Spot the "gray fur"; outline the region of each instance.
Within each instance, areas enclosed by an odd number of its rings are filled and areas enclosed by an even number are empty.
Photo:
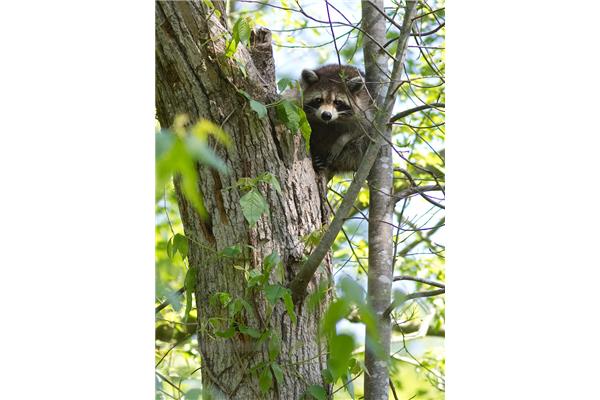
[[[366,149],[370,141],[364,132],[373,113],[372,101],[364,82],[363,73],[355,67],[349,66],[332,64],[321,67],[314,70],[304,69],[301,74],[302,88],[304,95],[304,108],[310,125],[312,129],[310,144],[312,158],[316,170],[325,172],[329,179],[337,173],[352,172],[357,170]],[[318,111],[334,107],[333,99],[346,99],[349,95],[348,104],[352,110],[337,112],[337,117],[329,121],[324,121]],[[318,108],[310,101],[318,96],[323,99]]]
[[[346,83],[349,90],[354,93],[364,88],[364,81],[362,77],[363,76],[357,76],[347,81]]]
[[[312,70],[308,69],[304,69],[302,72],[301,76],[304,83],[309,85],[317,82],[319,79],[318,75]]]

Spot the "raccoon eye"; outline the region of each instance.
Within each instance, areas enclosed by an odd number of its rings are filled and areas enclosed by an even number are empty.
[[[334,102],[334,105],[339,106],[345,105],[344,104],[344,102],[338,99],[337,98]]]
[[[323,101],[323,99],[319,97],[317,98],[316,98],[312,101],[317,104],[321,104]]]

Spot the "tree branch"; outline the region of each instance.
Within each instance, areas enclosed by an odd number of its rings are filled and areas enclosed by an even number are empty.
[[[433,297],[445,293],[445,288],[440,289],[432,290],[429,291],[419,292],[412,293],[399,299],[392,302],[388,308],[384,311],[383,315],[387,317],[395,308],[404,303],[410,300],[418,298]]]
[[[344,199],[340,205],[331,224],[318,245],[301,267],[297,274],[289,285],[294,303],[297,304],[303,300],[306,295],[306,288],[321,262],[329,250],[353,206],[355,200],[367,177],[374,163],[384,139],[384,135],[380,131],[375,140],[370,143],[352,182],[345,195]],[[416,6],[416,2],[410,0],[407,5],[404,21],[407,25],[400,36],[394,63],[394,71],[396,75],[400,75],[405,57],[408,40],[411,31],[410,27]],[[380,116],[389,118],[393,104],[389,99],[385,99],[385,105]],[[393,85],[393,79],[387,91],[388,97],[396,90],[390,90]],[[374,4],[369,1],[370,6]]]
[[[428,104],[422,105],[409,109],[403,111],[396,114],[390,118],[389,123],[392,123],[407,116],[416,112],[432,108],[444,108],[446,104],[442,103],[431,103],[433,104]]]
[[[431,191],[444,191],[444,186],[439,185],[435,185],[417,186],[413,186],[398,192],[394,194],[394,202],[397,202],[403,199],[415,194],[419,194],[423,195],[424,192]]]
[[[435,281],[427,279],[404,275],[394,276],[393,281],[397,281],[408,280],[423,283],[432,286],[438,287],[444,289],[445,289],[445,285],[442,283]]]
[[[400,172],[406,176],[412,186],[408,189],[415,189],[420,195],[422,197],[427,201],[436,206],[442,209],[445,209],[445,206],[438,203],[427,196],[423,192],[415,182],[411,175],[405,169],[401,168],[394,168],[394,170]],[[444,191],[444,186],[438,185],[438,190]],[[424,170],[427,172],[431,174],[431,171]]]
[[[397,51],[397,57],[394,62],[391,77],[390,84],[388,87],[384,109],[390,113],[396,100],[394,95],[401,83],[401,73],[402,75],[404,61],[406,57],[406,49],[408,44],[408,40],[411,35],[413,18],[416,8],[416,1],[407,1],[405,11],[403,22],[398,39]],[[403,50],[399,53],[398,51]]]
[[[326,255],[342,227],[353,206],[357,196],[365,181],[374,163],[384,137],[380,135],[375,141],[370,143],[351,184],[346,193],[342,202],[336,212],[333,220],[320,242],[301,267],[289,286],[292,292],[292,297],[295,304],[300,303],[306,295],[306,288],[321,262]]]

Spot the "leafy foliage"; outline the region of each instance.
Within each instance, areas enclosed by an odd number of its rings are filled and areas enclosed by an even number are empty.
[[[310,135],[311,129],[303,109],[293,102],[289,100],[282,100],[276,104],[276,110],[277,118],[284,123],[285,126],[292,132],[300,131],[305,140],[307,153],[309,151]]]
[[[252,20],[246,17],[242,18],[239,18],[235,23],[232,29],[232,38],[228,41],[225,55],[230,58],[234,55],[240,42],[248,46],[249,44],[251,28]]]
[[[218,141],[228,147],[231,143],[229,136],[218,126],[210,121],[201,118],[190,130],[186,132],[186,126],[189,122],[188,116],[181,115],[176,118],[171,130],[162,130],[155,135],[156,163],[156,185],[157,195],[161,195],[166,184],[174,176],[180,178],[182,191],[185,196],[191,201],[201,216],[206,217],[207,213],[204,206],[203,198],[197,183],[198,176],[196,168],[197,163],[202,163],[224,173],[227,173],[227,166],[214,152],[208,144],[207,139],[210,135]]]

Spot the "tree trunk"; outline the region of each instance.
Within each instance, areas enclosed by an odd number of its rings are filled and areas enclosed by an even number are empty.
[[[233,140],[232,148],[216,145],[214,151],[227,163],[229,171],[226,175],[204,166],[198,166],[199,185],[209,216],[203,220],[175,184],[182,221],[189,244],[188,257],[190,268],[197,267],[196,301],[198,312],[198,339],[202,362],[202,380],[204,388],[232,399],[272,398],[277,399],[299,399],[310,385],[324,385],[320,371],[326,367],[326,344],[319,341],[318,324],[326,306],[327,298],[313,310],[305,303],[296,306],[297,323],[293,324],[281,300],[276,304],[271,313],[263,292],[249,289],[243,268],[262,270],[264,258],[275,251],[283,262],[283,280],[272,274],[269,280],[285,287],[293,277],[301,260],[309,252],[300,238],[322,227],[322,200],[311,163],[300,135],[294,135],[275,120],[273,110],[269,109],[268,117],[259,118],[238,90],[246,91],[253,99],[266,104],[276,99],[274,74],[269,32],[263,29],[255,32],[250,50],[240,43],[234,59],[224,56],[228,35],[223,2],[213,2],[219,10],[210,10],[205,1],[189,2],[156,2],[156,106],[158,118],[163,127],[169,127],[178,113],[186,113],[192,121],[205,118],[223,127]],[[281,340],[281,350],[275,361],[269,359],[268,340],[260,340],[236,330],[230,338],[219,337],[218,332],[232,325],[227,308],[214,301],[214,294],[227,292],[232,299],[245,299],[252,309],[243,311],[243,324],[260,332],[273,331]],[[241,177],[255,178],[264,172],[271,172],[281,184],[281,194],[271,185],[261,183],[257,186],[270,208],[253,227],[248,227],[239,202],[244,193],[236,184]],[[279,383],[272,377],[274,387],[265,394],[259,392],[259,375],[273,375],[272,361],[282,367],[284,377]],[[315,283],[325,280],[330,284],[330,260],[326,259],[308,289],[314,291]],[[227,248],[238,245],[243,251],[243,258],[232,259],[216,255]],[[245,64],[245,74],[240,67],[239,63]]]
[[[378,341],[371,338],[366,341],[365,354],[365,369],[370,372],[365,375],[364,393],[365,399],[372,400],[388,399],[389,389],[389,372],[387,362],[390,348],[391,328],[389,316],[383,316],[383,312],[390,305],[393,269],[391,264],[393,243],[392,236],[392,210],[389,206],[391,199],[393,168],[390,145],[392,132],[376,119],[375,126],[386,142],[382,146],[369,176],[369,222],[368,227],[369,249],[368,300],[377,318]],[[372,0],[362,3],[363,29],[370,33],[371,38],[365,38],[364,49],[366,81],[370,83],[369,90],[373,95],[379,108],[384,104],[386,86],[382,84],[388,75],[387,56],[379,49],[385,42],[385,19],[370,3],[383,10],[383,0]],[[375,348],[380,347],[380,352]],[[380,108],[379,117],[382,113]]]
[[[391,297],[393,277],[393,214],[395,202],[392,195],[393,187],[393,163],[391,151],[391,127],[389,123],[395,97],[394,85],[398,85],[406,49],[406,41],[410,32],[416,1],[407,1],[403,25],[403,33],[400,37],[392,74],[392,80],[387,85],[381,84],[390,78],[387,66],[388,58],[381,50],[386,40],[385,20],[382,14],[384,7],[383,0],[368,0],[362,2],[362,28],[371,35],[364,39],[363,47],[364,51],[366,80],[370,83],[369,90],[375,99],[378,110],[371,132],[372,136],[383,135],[383,144],[369,176],[369,223],[368,227],[369,247],[368,300],[376,316],[377,339],[366,332],[365,368],[368,372],[365,376],[364,386],[365,400],[387,400],[389,396],[389,368],[388,364],[391,338],[391,323],[389,313],[385,313],[391,303]]]

